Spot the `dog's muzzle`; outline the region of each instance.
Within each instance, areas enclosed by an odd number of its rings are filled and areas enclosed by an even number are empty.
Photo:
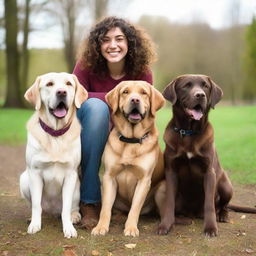
[[[63,118],[67,115],[68,109],[66,102],[67,94],[68,93],[64,90],[60,90],[56,92],[56,98],[57,98],[56,102],[55,107],[51,108],[49,108],[50,113],[54,116],[59,119]]]
[[[135,124],[140,122],[145,116],[145,114],[141,113],[141,108],[140,104],[141,104],[139,99],[135,98],[130,100],[129,109],[127,113],[124,113],[124,115],[127,119],[130,122]]]

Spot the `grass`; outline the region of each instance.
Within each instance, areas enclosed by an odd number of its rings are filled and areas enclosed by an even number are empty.
[[[26,141],[26,123],[31,115],[33,114],[32,110],[16,109],[0,109],[0,144],[6,144],[15,146],[16,145],[20,145],[25,143]]]
[[[237,107],[217,106],[218,107],[210,112],[210,120],[214,127],[215,131],[215,142],[222,166],[228,171],[233,181],[245,184],[256,184],[256,167],[255,163],[256,157],[256,106],[241,106]],[[26,141],[26,134],[25,125],[28,119],[32,115],[32,110],[8,109],[0,109],[0,144],[17,145],[24,144]],[[158,112],[157,119],[157,123],[160,133],[160,140],[161,148],[164,149],[163,135],[164,130],[172,115],[170,108],[163,108]]]

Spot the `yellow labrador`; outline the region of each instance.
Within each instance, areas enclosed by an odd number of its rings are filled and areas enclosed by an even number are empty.
[[[139,231],[137,226],[139,215],[147,213],[154,208],[156,202],[161,204],[162,199],[158,198],[155,200],[158,195],[161,196],[160,184],[164,177],[163,166],[163,156],[158,143],[158,132],[155,123],[155,117],[156,111],[162,107],[165,101],[162,95],[152,86],[146,82],[142,81],[126,81],[122,82],[106,95],[106,101],[112,109],[112,118],[114,127],[110,134],[104,151],[103,158],[105,169],[103,180],[102,207],[98,224],[92,231],[92,235],[104,235],[108,232],[110,223],[112,206],[123,211],[129,212],[124,231],[125,236],[139,236]]]
[[[38,77],[33,85],[26,91],[25,96],[26,100],[35,105],[35,112],[28,122],[27,127],[28,132],[26,154],[26,170],[20,175],[20,189],[22,196],[28,200],[31,204],[32,210],[32,217],[27,232],[31,234],[35,233],[41,230],[41,216],[42,210],[54,214],[61,214],[64,234],[66,238],[76,237],[77,233],[72,223],[76,223],[80,221],[79,206],[80,192],[78,174],[78,167],[80,163],[81,154],[80,137],[80,125],[76,115],[76,109],[87,99],[88,95],[86,91],[78,81],[75,75],[64,73],[48,73]]]

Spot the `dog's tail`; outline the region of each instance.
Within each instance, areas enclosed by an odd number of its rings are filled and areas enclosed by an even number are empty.
[[[232,204],[228,204],[227,208],[233,211],[237,212],[248,213],[252,213],[256,214],[256,208],[250,207],[239,206],[237,205]]]

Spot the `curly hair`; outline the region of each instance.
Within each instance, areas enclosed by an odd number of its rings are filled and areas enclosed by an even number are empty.
[[[114,16],[109,17],[105,18],[94,26],[91,30],[88,37],[82,42],[78,55],[78,60],[80,61],[82,68],[89,68],[93,72],[97,74],[105,76],[108,72],[107,61],[101,53],[101,47],[102,39],[111,28],[117,27],[121,29],[125,36],[127,40],[128,44],[128,51],[125,57],[125,73],[135,78],[148,70],[151,63],[153,63],[156,59],[156,54],[153,42],[149,37],[145,31],[140,28],[136,27],[127,21],[121,18],[118,18]]]

